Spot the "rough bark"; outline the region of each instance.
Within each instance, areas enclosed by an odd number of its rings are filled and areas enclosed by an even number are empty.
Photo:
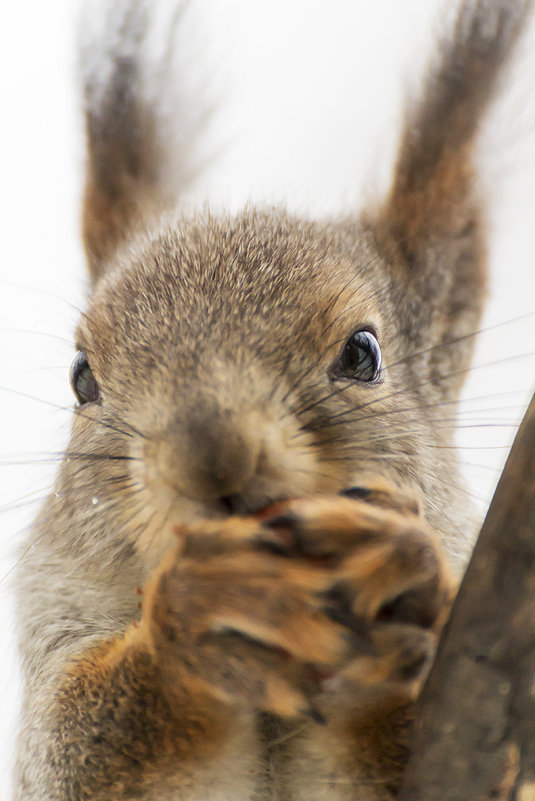
[[[484,523],[448,623],[443,633],[435,662],[420,699],[414,734],[413,755],[406,771],[399,801],[535,801],[535,395],[516,438]]]

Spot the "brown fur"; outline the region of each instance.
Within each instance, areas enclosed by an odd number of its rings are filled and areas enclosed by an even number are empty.
[[[235,217],[183,217],[170,210],[175,194],[167,187],[157,111],[143,96],[137,59],[147,19],[143,2],[120,3],[109,23],[117,34],[104,91],[90,72],[86,76],[88,160],[83,233],[94,287],[77,332],[77,346],[86,353],[101,396],[77,408],[72,437],[54,489],[31,532],[33,546],[18,568],[18,618],[27,683],[18,765],[18,799],[26,801],[131,800],[156,801],[387,801],[394,798],[406,758],[412,709],[451,602],[454,580],[470,543],[470,515],[457,490],[458,476],[450,429],[441,428],[441,401],[454,406],[469,360],[485,287],[484,213],[472,179],[474,135],[526,17],[529,2],[467,1],[417,104],[408,117],[390,195],[361,219],[314,223],[277,211],[247,210]],[[335,367],[349,337],[360,327],[374,330],[383,352],[381,382],[339,378]]]

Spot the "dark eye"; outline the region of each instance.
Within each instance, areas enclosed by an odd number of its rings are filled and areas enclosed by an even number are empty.
[[[75,395],[81,405],[97,400],[99,397],[99,388],[88,362],[86,353],[83,351],[79,351],[74,360],[71,366],[70,375],[70,382]]]
[[[379,377],[382,359],[380,346],[374,334],[368,330],[359,330],[348,339],[339,358],[331,368],[331,379],[343,377],[366,382],[375,381]]]

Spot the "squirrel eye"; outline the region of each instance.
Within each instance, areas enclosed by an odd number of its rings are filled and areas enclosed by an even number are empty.
[[[74,394],[81,405],[97,400],[99,397],[99,388],[89,365],[86,353],[83,351],[79,351],[76,356],[71,366],[70,375],[70,381]]]
[[[376,381],[379,376],[382,360],[381,350],[375,334],[368,330],[358,330],[347,341],[340,356],[331,369],[331,378],[343,377],[368,382]]]

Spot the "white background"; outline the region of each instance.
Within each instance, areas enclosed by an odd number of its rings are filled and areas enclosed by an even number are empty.
[[[205,147],[216,154],[189,200],[236,208],[248,199],[285,201],[292,210],[320,213],[361,206],[364,196],[387,180],[403,96],[418,82],[439,26],[436,0],[192,0],[185,37],[190,77],[200,75],[210,97],[219,103]],[[76,14],[72,0],[19,0],[0,7],[0,160],[1,243],[0,248],[0,505],[0,801],[9,797],[7,773],[11,758],[16,712],[16,665],[12,643],[9,574],[20,532],[35,513],[52,479],[55,463],[43,461],[63,446],[71,414],[58,408],[72,403],[67,377],[78,305],[83,307],[85,282],[78,236],[78,220],[83,158],[75,85],[74,31]],[[533,257],[535,225],[535,53],[532,31],[508,80],[503,101],[488,118],[482,143],[482,181],[489,196],[492,296],[485,324],[508,323],[482,336],[466,391],[460,432],[463,459],[467,464],[467,488],[484,509],[524,404],[535,383],[535,330],[535,270]],[[507,322],[531,312],[523,321]]]

